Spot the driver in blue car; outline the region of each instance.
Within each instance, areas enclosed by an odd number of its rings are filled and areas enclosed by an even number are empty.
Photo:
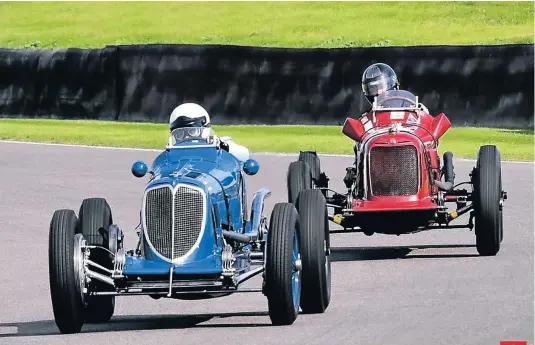
[[[375,63],[367,67],[362,76],[362,89],[364,94],[370,105],[373,104],[374,98],[387,91],[394,90],[399,90],[400,85],[396,73],[389,65],[382,63]],[[428,109],[422,104],[420,104],[420,109],[429,115]],[[367,114],[371,109],[362,114],[361,117]]]
[[[170,132],[178,128],[186,128],[190,127],[199,128],[211,128],[211,122],[209,114],[201,105],[194,103],[185,103],[176,107],[171,114],[169,120],[169,124]],[[221,147],[231,154],[239,161],[242,163],[249,159],[250,153],[247,148],[234,142],[231,137],[226,136],[224,137],[218,137],[219,142]]]

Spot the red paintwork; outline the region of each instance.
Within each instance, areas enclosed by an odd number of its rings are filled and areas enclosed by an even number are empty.
[[[363,176],[368,189],[366,200],[353,200],[353,212],[369,212],[432,210],[438,207],[433,201],[438,189],[430,179],[429,170],[435,180],[440,180],[440,162],[438,148],[438,141],[451,126],[449,119],[442,113],[434,117],[424,112],[417,112],[383,111],[376,113],[375,119],[371,112],[358,119],[347,118],[342,129],[343,134],[356,141],[365,141],[364,149],[369,151],[372,147],[379,146],[404,145],[414,145],[418,151],[420,172],[420,187],[416,196],[384,196],[378,197],[371,195],[368,182],[370,175],[376,173],[380,176],[381,172],[372,172],[368,170],[368,176]],[[390,127],[394,123],[399,123],[404,127],[411,127],[415,130],[411,133],[401,132],[385,133],[369,138],[377,129]],[[414,123],[409,122],[409,118],[418,119],[416,128]],[[426,152],[429,156],[431,164],[427,163]],[[370,123],[373,128],[370,130]]]
[[[342,133],[350,138],[355,141],[360,141],[365,131],[363,124],[358,120],[351,118],[346,118],[346,120],[344,124],[342,129]]]
[[[389,197],[376,197],[369,200],[353,200],[353,210],[358,212],[401,211],[409,209],[414,210],[429,210],[436,209],[437,205],[433,201],[433,197],[426,196],[422,198],[406,197],[400,197],[393,196]]]

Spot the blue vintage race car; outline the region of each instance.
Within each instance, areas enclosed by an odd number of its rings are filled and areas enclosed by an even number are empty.
[[[219,297],[246,290],[238,286],[255,275],[262,274],[263,286],[255,290],[267,296],[270,319],[274,325],[288,325],[294,322],[300,310],[306,313],[323,313],[329,305],[331,291],[330,248],[326,204],[320,191],[312,190],[299,196],[299,213],[292,203],[279,203],[274,206],[269,222],[263,214],[264,200],[272,193],[264,187],[254,194],[249,214],[247,204],[245,174],[255,175],[260,167],[253,158],[241,163],[225,149],[225,145],[211,128],[178,128],[171,133],[167,147],[156,159],[150,172],[150,179],[143,193],[137,247],[131,250],[123,249],[123,233],[113,221],[111,208],[104,198],[90,198],[83,201],[77,216],[74,210],[62,209],[54,212],[50,225],[49,250],[50,287],[55,321],[61,333],[79,333],[85,322],[107,322],[114,313],[116,295],[148,295],[154,298],[198,299]],[[132,174],[137,177],[146,176],[148,167],[139,160],[132,165]],[[316,220],[323,215],[326,219],[323,223]]]

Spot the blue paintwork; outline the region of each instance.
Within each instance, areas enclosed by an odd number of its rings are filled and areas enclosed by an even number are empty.
[[[245,166],[225,150],[214,147],[200,147],[172,148],[163,152],[157,156],[151,167],[151,178],[145,189],[164,184],[174,187],[179,183],[192,185],[204,189],[207,195],[207,216],[205,230],[198,248],[181,264],[175,264],[174,272],[178,274],[216,274],[222,272],[222,265],[221,254],[223,246],[223,241],[221,232],[223,225],[228,231],[229,219],[234,232],[257,232],[259,219],[254,221],[255,226],[251,226],[251,222],[246,215],[247,210],[245,197],[246,193],[242,170]],[[145,240],[144,257],[128,256],[123,272],[124,275],[163,274],[168,274],[170,268],[173,264],[163,260],[153,253]],[[263,189],[257,194],[252,207],[254,215],[260,216],[261,199],[271,192]],[[246,270],[249,265],[248,260],[238,258],[235,263],[236,268]],[[250,171],[257,172],[259,167],[257,161],[250,160],[245,163]],[[223,194],[227,194],[230,211],[229,215]],[[240,193],[243,193],[244,206],[240,205]],[[214,219],[214,206],[217,210],[218,218]],[[140,236],[144,236],[143,230]],[[246,245],[245,250],[250,249]]]
[[[254,159],[248,159],[244,164],[243,169],[246,174],[251,176],[256,174],[257,173],[258,173],[260,167],[259,166],[258,162]]]
[[[147,165],[142,161],[137,161],[133,163],[131,170],[132,174],[136,177],[140,178],[146,175],[146,174],[148,170]]]

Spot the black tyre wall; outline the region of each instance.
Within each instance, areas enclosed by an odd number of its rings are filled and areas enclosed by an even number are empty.
[[[49,280],[53,311],[55,321],[61,333],[70,334],[79,332],[83,326],[85,315],[83,302],[75,280],[74,259],[74,237],[76,233],[80,233],[78,220],[74,211],[70,210],[59,210],[54,213],[50,224],[49,233]]]
[[[318,181],[321,173],[321,165],[320,160],[316,153],[317,152],[309,151],[304,151],[300,152],[298,160],[301,161],[305,162],[310,168],[311,172],[311,178],[316,182]]]
[[[287,181],[288,202],[289,202],[295,205],[297,201],[297,197],[300,191],[313,188],[312,175],[310,167],[305,162],[301,161],[296,161],[291,163],[288,170]]]
[[[476,246],[479,253],[484,256],[495,256],[499,251],[503,228],[502,219],[503,215],[499,204],[501,197],[501,168],[500,153],[496,146],[492,145],[485,145],[480,148],[478,157],[474,187],[475,235],[476,233]]]
[[[271,320],[274,325],[290,325],[296,320],[298,313],[298,307],[293,309],[292,278],[293,267],[292,263],[293,245],[293,239],[294,231],[299,231],[299,217],[294,205],[289,203],[279,203],[274,206],[270,221],[268,237],[265,275],[266,279],[266,294],[268,298],[269,314]]]

